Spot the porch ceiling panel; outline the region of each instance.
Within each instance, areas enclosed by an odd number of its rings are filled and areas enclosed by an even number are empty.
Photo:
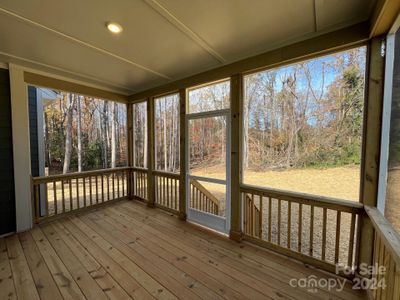
[[[6,62],[12,61],[35,66],[40,70],[53,70],[54,74],[67,75],[75,79],[82,79],[91,83],[105,84],[126,93],[135,93],[220,66],[285,45],[360,22],[369,18],[374,4],[376,0],[283,0],[279,1],[271,0],[189,0],[121,0],[117,1],[95,0],[32,0],[28,1],[0,0],[0,59]],[[124,29],[121,35],[111,35],[104,26],[106,21],[114,21],[120,23]]]

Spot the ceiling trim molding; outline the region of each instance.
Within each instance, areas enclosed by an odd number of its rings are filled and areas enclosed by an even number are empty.
[[[387,34],[391,29],[393,25],[396,21],[400,12],[400,0],[378,0],[372,13],[370,20],[370,38],[383,34]]]
[[[80,78],[96,82],[100,85],[105,85],[111,87],[112,89],[119,90],[123,89],[125,94],[131,92],[132,92],[132,88],[128,86],[123,85],[105,80],[92,76],[76,72],[63,68],[43,63],[33,60],[18,56],[5,52],[0,51],[0,55],[13,59],[17,60],[19,65],[23,62],[50,69],[56,71],[73,75],[75,77],[78,79]],[[48,73],[44,71],[43,73]],[[25,67],[29,68],[28,66]]]
[[[54,78],[26,71],[24,71],[24,81],[27,83],[42,87],[49,88],[62,91],[78,93],[84,95],[100,98],[106,100],[113,100],[118,102],[127,103],[128,97],[125,95],[104,90],[73,82]]]
[[[219,53],[214,49],[202,38],[187,26],[181,21],[170,11],[156,0],[144,0],[149,6],[157,12],[174,26],[186,35],[207,52],[221,63],[225,63],[226,59]]]
[[[4,13],[17,19],[23,22],[40,28],[53,33],[65,39],[69,40],[86,47],[101,53],[107,55],[136,67],[165,79],[171,80],[172,78],[164,74],[160,73],[140,64],[104,49],[93,45],[89,43],[54,29],[46,26],[42,24],[27,18],[13,12],[0,7],[0,12]]]
[[[248,58],[232,63],[182,79],[144,91],[134,94],[129,97],[130,102],[142,100],[149,97],[153,97],[164,93],[176,91],[182,88],[187,88],[197,85],[229,77],[239,73],[249,73],[261,70],[264,70],[300,61],[321,55],[325,55],[333,52],[347,49],[364,44],[369,40],[369,22],[361,22],[361,23],[301,41]]]

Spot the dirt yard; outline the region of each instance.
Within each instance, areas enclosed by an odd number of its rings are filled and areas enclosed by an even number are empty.
[[[348,166],[323,169],[297,169],[285,171],[270,171],[264,172],[246,171],[244,174],[244,183],[257,186],[274,188],[291,191],[306,193],[355,201],[359,201],[360,170],[359,166]],[[194,175],[224,179],[226,174],[220,170],[210,168],[206,169],[196,169],[193,173]]]
[[[312,194],[354,201],[359,201],[360,170],[358,166],[341,167],[324,169],[301,169],[285,171],[274,171],[262,172],[246,171],[243,179],[246,184]],[[315,207],[314,212],[313,233],[313,243],[310,245],[310,222],[311,208],[304,204],[302,214],[301,252],[321,259],[322,251],[322,244],[323,212],[322,208]],[[291,219],[290,226],[292,234],[289,244],[287,239],[288,225],[288,202],[282,200],[280,225],[281,225],[279,244],[283,247],[297,251],[299,220],[299,206],[295,202],[291,206]],[[326,248],[325,259],[330,262],[334,262],[335,252],[334,254],[336,235],[336,211],[327,210]],[[342,213],[341,218],[339,257],[339,262],[347,264],[349,247],[351,218],[350,214]],[[271,241],[278,245],[278,200],[272,199]],[[207,168],[194,170],[194,175],[224,179],[226,173],[217,169]],[[200,182],[221,200],[221,207],[225,207],[225,186]],[[262,214],[262,238],[266,240],[268,231],[268,199],[264,198]],[[260,197],[254,197],[255,205],[260,208]],[[225,211],[221,210],[223,216]]]

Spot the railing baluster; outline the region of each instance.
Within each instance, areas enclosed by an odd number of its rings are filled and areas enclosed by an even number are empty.
[[[106,174],[107,184],[107,201],[111,200],[110,199],[110,185],[109,174]]]
[[[54,196],[53,200],[54,206],[54,213],[56,216],[58,212],[57,207],[57,190],[56,181],[53,181],[53,192]]]
[[[302,203],[299,203],[299,213],[298,234],[298,252],[302,253]]]
[[[310,229],[309,246],[309,255],[312,256],[313,256],[314,248],[313,250],[314,232],[314,205],[311,205],[310,208]]]
[[[323,210],[323,219],[322,236],[322,241],[321,258],[324,262],[325,261],[326,251],[326,239],[327,221],[327,208],[324,207]]]
[[[334,259],[335,264],[337,264],[339,260],[339,249],[340,239],[341,221],[341,213],[338,209],[337,214],[337,216],[336,221],[337,219],[336,226],[336,233],[335,250],[335,261]]]
[[[263,196],[259,195],[260,206],[259,209],[259,236],[260,240],[262,237],[263,229],[262,225],[263,227]]]
[[[77,201],[77,207],[79,210],[80,206],[80,202],[79,187],[79,178],[76,178],[76,185]]]
[[[42,185],[38,184],[40,185],[35,186],[35,198],[36,216],[36,221],[38,221],[39,220],[41,216],[40,205],[40,186]]]
[[[46,192],[47,190],[46,194],[45,209],[45,216],[48,216],[49,214],[49,205],[48,201],[49,201],[48,193],[49,195],[48,190],[48,183],[46,183]]]
[[[102,196],[102,200],[101,198],[103,204],[104,202],[104,175],[101,175],[101,184]]]
[[[72,201],[73,203],[72,190],[72,179],[70,179],[69,182],[69,197],[70,211],[74,210],[73,209],[73,205]]]
[[[83,191],[84,207],[87,207],[86,190],[86,177],[84,177],[82,178],[83,184]]]
[[[92,196],[93,198],[92,193],[92,176],[89,176],[89,199],[90,205],[93,205],[93,201]]]
[[[281,199],[277,199],[278,201],[278,245],[281,245]]]
[[[351,215],[350,236],[349,239],[349,244],[348,261],[348,265],[350,268],[353,267],[353,256],[354,244],[355,226],[356,220],[356,216],[353,212]]]
[[[112,176],[112,199],[115,199],[115,174],[113,171]]]
[[[99,201],[99,194],[98,181],[98,177],[96,174],[95,178],[96,182],[95,184],[96,194],[96,205]]]
[[[62,194],[62,213],[66,212],[65,211],[65,193],[64,184],[64,180],[61,180]]]
[[[291,249],[291,201],[288,201],[288,209],[287,232],[287,248]]]
[[[117,197],[120,198],[120,173],[115,174],[117,175]]]
[[[271,242],[272,238],[272,201],[271,197],[268,197],[268,241]]]

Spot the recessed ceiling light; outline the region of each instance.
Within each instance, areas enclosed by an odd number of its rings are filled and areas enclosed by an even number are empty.
[[[122,26],[117,23],[113,22],[107,22],[106,25],[107,28],[110,32],[118,34],[118,33],[122,32],[123,29]]]

